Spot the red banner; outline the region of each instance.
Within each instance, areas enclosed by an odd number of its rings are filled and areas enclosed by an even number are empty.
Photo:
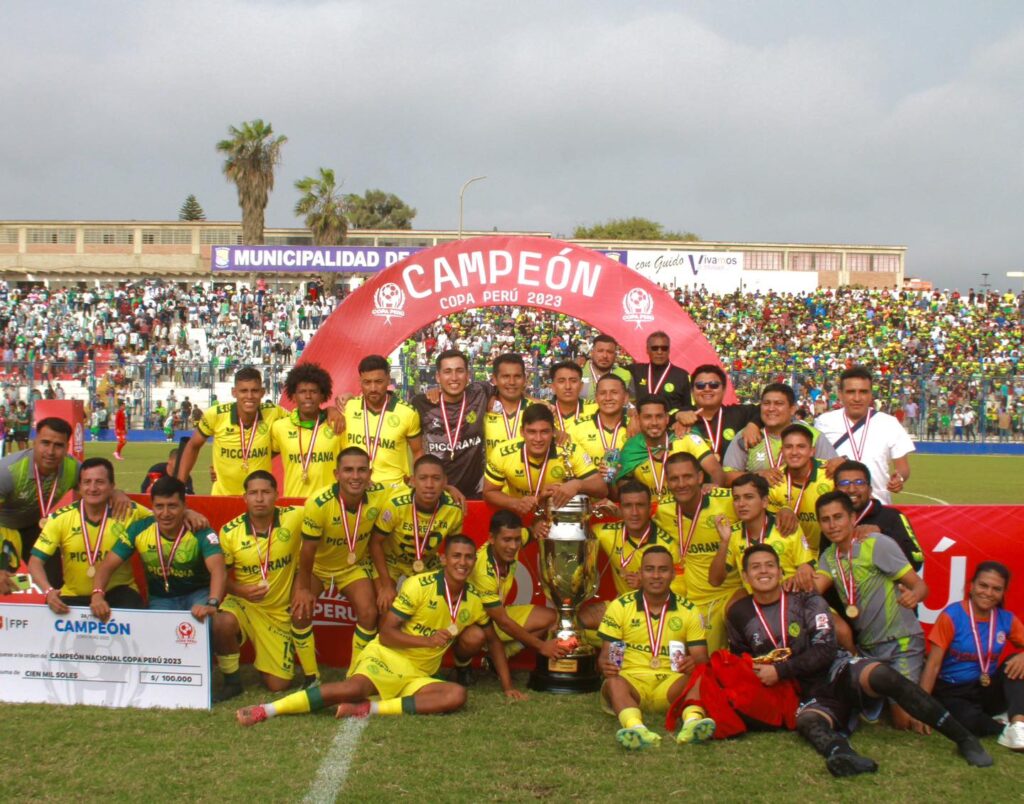
[[[579,319],[616,338],[621,347],[635,360],[646,361],[646,337],[659,329],[670,335],[672,362],[690,371],[702,363],[721,364],[711,344],[670,294],[635,271],[596,252],[558,240],[532,237],[490,237],[464,239],[421,251],[379,273],[346,298],[321,327],[302,353],[301,362],[315,361],[331,373],[336,391],[358,392],[357,363],[368,354],[389,354],[413,333],[447,315],[480,307],[511,306],[547,309]],[[736,401],[730,385],[726,402]]]

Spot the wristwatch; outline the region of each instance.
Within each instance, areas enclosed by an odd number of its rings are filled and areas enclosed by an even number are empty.
[[[215,608],[219,608],[220,601],[215,597],[211,597],[207,600],[205,605]]]

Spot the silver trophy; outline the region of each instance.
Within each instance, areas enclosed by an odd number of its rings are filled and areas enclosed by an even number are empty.
[[[536,668],[531,675],[529,685],[534,690],[562,693],[590,692],[599,688],[601,681],[597,669],[597,652],[585,639],[577,618],[577,610],[581,604],[595,595],[598,581],[597,562],[599,548],[597,540],[589,526],[590,500],[586,495],[577,495],[561,508],[552,510],[548,514],[552,526],[547,536],[538,540],[539,573],[545,593],[560,617],[553,636],[571,650],[563,659],[548,659],[538,655]]]

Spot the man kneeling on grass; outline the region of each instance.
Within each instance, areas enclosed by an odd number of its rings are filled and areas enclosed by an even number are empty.
[[[476,544],[465,535],[452,535],[446,540],[441,569],[408,578],[380,625],[379,634],[363,651],[345,681],[311,687],[271,703],[238,709],[237,718],[242,725],[253,725],[276,715],[300,714],[337,704],[337,717],[365,717],[371,714],[388,715],[445,713],[460,709],[466,702],[466,689],[458,684],[440,681],[434,677],[448,648],[463,630],[475,624],[483,629],[492,661],[507,697],[517,701],[526,697],[513,687],[501,642],[486,613],[481,598],[468,583],[476,558]],[[380,700],[371,702],[370,696],[380,696]]]

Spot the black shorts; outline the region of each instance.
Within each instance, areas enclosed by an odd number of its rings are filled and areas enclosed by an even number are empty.
[[[860,681],[861,673],[870,665],[877,662],[859,657],[846,657],[837,660],[830,675],[829,681],[807,689],[797,712],[798,716],[806,709],[813,709],[827,715],[832,721],[833,728],[840,731],[846,731],[849,725],[859,711],[864,710],[873,713],[882,704],[882,699],[869,698],[863,695]]]

